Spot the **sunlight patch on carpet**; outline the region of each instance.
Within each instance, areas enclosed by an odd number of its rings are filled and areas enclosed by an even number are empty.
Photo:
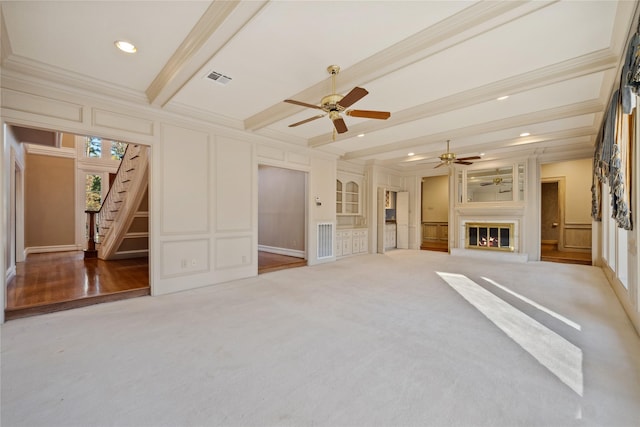
[[[560,314],[553,311],[533,301],[528,298],[517,293],[499,284],[491,279],[482,276],[482,279],[504,291],[517,298],[525,302],[543,312],[557,319],[579,331],[581,331],[581,326]]]
[[[581,397],[583,393],[582,350],[559,335],[472,281],[464,275],[451,273],[437,272],[440,277],[464,298],[506,334],[537,360],[559,379]]]

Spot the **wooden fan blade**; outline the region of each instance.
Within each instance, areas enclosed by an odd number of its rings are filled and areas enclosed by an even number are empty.
[[[340,100],[337,104],[338,105],[344,108],[346,108],[350,106],[368,94],[368,91],[363,88],[358,87],[354,87],[351,91]]]
[[[439,163],[436,167],[435,165],[434,169],[444,165],[446,163],[443,162]]]
[[[304,102],[288,99],[287,99],[283,101],[285,102],[301,106],[309,108],[320,109],[322,110],[322,107],[316,105],[310,104]]]
[[[390,112],[379,111],[363,110],[348,110],[344,113],[349,116],[385,120],[389,118],[391,114]]]
[[[323,117],[326,116],[323,114],[321,115],[317,115],[312,117],[295,123],[288,125],[288,127],[295,127],[309,122]]]
[[[348,129],[343,119],[342,118],[338,118],[333,120],[333,123],[336,131],[340,134],[344,133],[348,131]]]
[[[472,165],[474,163],[472,162],[463,161],[462,159],[458,159],[454,162],[458,164],[468,165]]]
[[[456,159],[458,160],[463,160],[461,161],[472,160],[478,160],[483,158],[479,156],[471,156],[469,157],[464,157]]]

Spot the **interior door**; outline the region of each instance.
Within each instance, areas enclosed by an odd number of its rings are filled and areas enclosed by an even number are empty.
[[[377,253],[385,253],[384,243],[385,231],[385,188],[378,188],[377,201]]]
[[[402,249],[409,249],[409,192],[397,192],[396,199],[396,205],[397,241],[396,247]]]

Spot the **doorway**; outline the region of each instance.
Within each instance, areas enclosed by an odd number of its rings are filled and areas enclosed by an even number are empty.
[[[307,236],[307,172],[266,165],[258,165],[258,274],[284,269],[303,266],[307,266],[307,252],[306,248]]]
[[[565,201],[565,177],[556,177],[541,179],[540,201],[541,210],[540,214],[541,222],[540,226],[541,232],[541,243],[540,252],[542,261],[578,264],[591,265],[591,253],[587,251],[580,251],[566,247],[565,242],[565,215],[564,211]]]
[[[15,244],[11,245],[12,258],[16,262],[9,265],[15,269],[15,274],[7,281],[5,318],[9,320],[17,318],[150,294],[148,247],[134,258],[109,261],[94,259],[84,259],[83,249],[86,244],[85,205],[79,206],[77,199],[85,201],[85,197],[78,188],[77,177],[81,175],[79,153],[84,149],[76,144],[78,136],[51,131],[40,131],[54,136],[45,140],[54,142],[40,143],[30,138],[22,138],[23,134],[33,135],[23,128],[18,130],[10,129],[10,145],[21,153],[24,161],[20,165],[20,174],[16,173],[15,194],[11,196],[11,211],[15,213],[15,220],[11,222],[9,231]],[[148,241],[148,220],[146,229],[138,231],[137,237],[145,236]],[[101,172],[108,172],[107,167],[96,162],[94,166]],[[148,219],[148,205],[143,215]],[[118,168],[116,160],[114,173]]]
[[[420,248],[426,250],[445,252],[449,252],[448,243],[449,193],[449,178],[447,174],[442,176],[424,177],[421,183],[421,236],[422,236]]]

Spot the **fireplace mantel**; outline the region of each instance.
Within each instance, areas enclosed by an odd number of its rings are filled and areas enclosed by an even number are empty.
[[[478,216],[487,217],[516,217],[520,218],[524,216],[525,208],[523,205],[513,206],[514,205],[492,204],[488,204],[483,206],[461,206],[454,208],[458,216],[480,217]]]

